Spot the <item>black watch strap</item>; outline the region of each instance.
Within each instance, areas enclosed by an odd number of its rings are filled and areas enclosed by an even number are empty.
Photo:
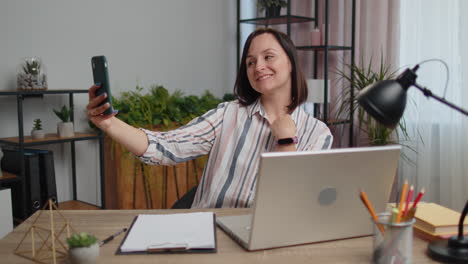
[[[278,145],[285,145],[294,144],[292,143],[296,144],[298,143],[298,139],[297,136],[293,136],[295,137],[285,138],[279,139],[277,142]]]

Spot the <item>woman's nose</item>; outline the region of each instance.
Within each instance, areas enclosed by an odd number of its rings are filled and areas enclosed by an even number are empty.
[[[261,60],[259,60],[257,61],[255,66],[257,71],[259,70],[263,70],[265,67],[265,61]]]

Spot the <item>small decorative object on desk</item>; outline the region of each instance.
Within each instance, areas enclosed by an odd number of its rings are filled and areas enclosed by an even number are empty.
[[[403,210],[410,201],[410,199],[406,200],[408,183],[409,182],[405,181],[397,207],[392,208],[391,214],[388,212],[377,214],[374,209],[365,192],[361,190],[360,193],[360,197],[363,203],[371,215],[373,224],[373,240],[372,263],[384,264],[389,263],[412,263],[413,239],[413,225],[415,221],[414,217],[416,210],[415,206],[408,210]]]
[[[373,243],[373,252],[372,257],[373,263],[412,263],[413,239],[413,225],[415,221],[415,218],[404,219],[407,221],[399,222],[392,221],[393,216],[389,213],[379,213],[378,216],[378,221],[374,220]],[[381,227],[383,227],[383,233]]]
[[[17,90],[47,90],[47,79],[44,66],[40,58],[36,57],[29,57],[23,59],[18,68],[17,81]]]
[[[78,234],[74,234],[70,237],[66,239],[69,246],[69,253],[70,259],[72,264],[90,264],[97,263],[97,259],[99,255],[99,245],[95,236],[85,233],[87,232],[83,232]]]
[[[57,123],[57,133],[59,137],[73,137],[74,135],[74,129],[73,122],[71,122],[71,117],[73,113],[73,109],[69,108],[64,105],[63,105],[61,109],[53,109],[54,112],[57,116],[62,122]]]
[[[45,137],[44,131],[42,129],[42,124],[41,119],[35,119],[34,121],[34,125],[32,131],[31,130],[31,135],[32,139],[41,139]]]

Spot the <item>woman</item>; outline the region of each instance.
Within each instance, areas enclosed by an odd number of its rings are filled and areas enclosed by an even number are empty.
[[[175,130],[166,132],[156,132],[132,127],[115,117],[116,113],[107,116],[102,114],[110,105],[97,106],[105,99],[106,94],[97,98],[94,94],[98,86],[92,86],[89,90],[90,101],[87,107],[87,113],[91,121],[108,135],[123,145],[143,162],[156,165],[171,165],[189,160],[209,153],[209,157],[192,205],[193,208],[231,207],[251,207],[253,200],[260,155],[264,152],[277,151],[299,151],[325,149],[330,148],[332,141],[332,136],[326,125],[305,112],[302,104],[307,98],[307,87],[303,74],[298,65],[295,46],[286,34],[269,28],[261,28],[250,34],[244,47],[241,63],[234,90],[237,100],[223,103],[184,126]]]

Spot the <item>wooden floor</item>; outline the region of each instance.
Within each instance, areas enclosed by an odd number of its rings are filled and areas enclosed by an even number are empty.
[[[96,206],[78,201],[72,200],[71,201],[67,201],[59,203],[58,208],[60,210],[100,210],[100,208]]]

